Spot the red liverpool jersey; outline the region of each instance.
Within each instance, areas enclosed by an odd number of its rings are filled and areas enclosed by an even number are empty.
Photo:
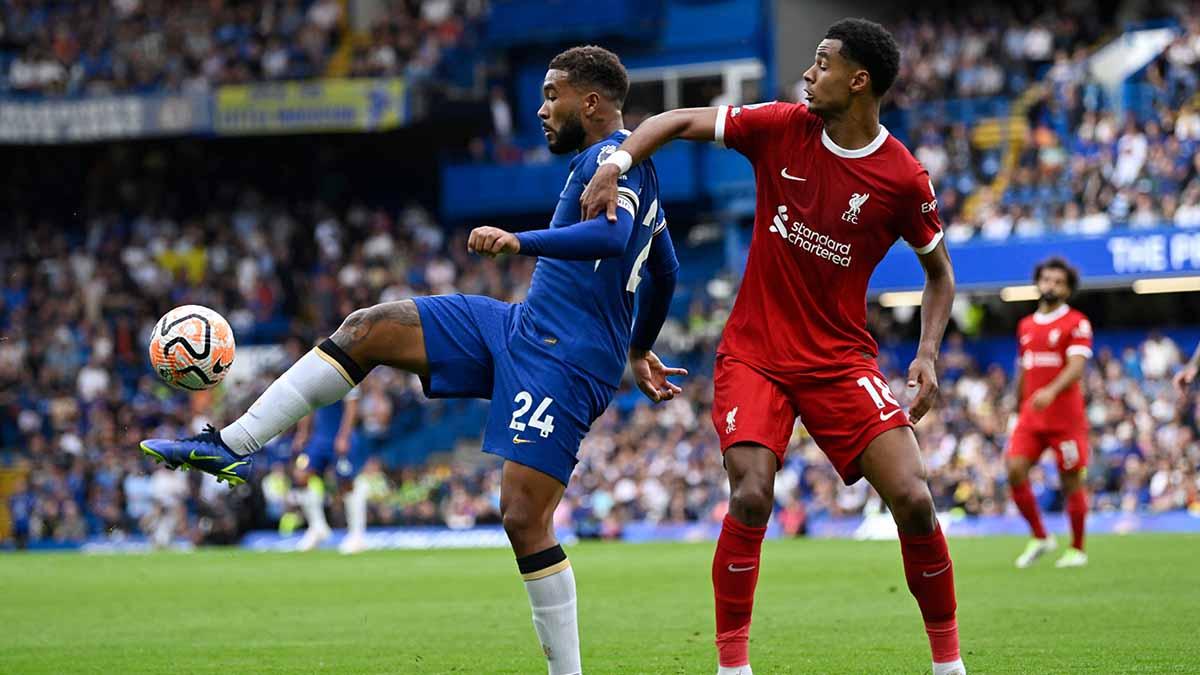
[[[769,372],[827,374],[843,370],[848,362],[875,358],[878,346],[866,328],[866,296],[870,275],[893,244],[902,238],[921,255],[934,249],[943,236],[936,200],[928,174],[906,148],[883,128],[869,145],[852,151],[840,147],[824,132],[822,120],[801,104],[770,103],[748,106],[719,108],[715,128],[716,142],[744,154],[754,166],[757,202],[753,235],[742,285],[718,350]]]
[[[1085,424],[1084,400],[1079,380],[1059,394],[1047,409],[1039,411],[1033,409],[1029,402],[1030,395],[1054,380],[1065,366],[1069,356],[1076,355],[1092,358],[1092,327],[1084,314],[1064,304],[1050,313],[1035,313],[1024,318],[1018,323],[1018,358],[1023,378],[1021,395],[1020,422],[1035,430],[1054,429],[1075,429]]]

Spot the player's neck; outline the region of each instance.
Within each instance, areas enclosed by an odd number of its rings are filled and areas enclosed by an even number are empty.
[[[1045,315],[1046,314],[1050,314],[1057,311],[1065,305],[1065,301],[1060,301],[1052,305],[1044,302],[1039,302],[1037,313]]]
[[[583,148],[589,147],[607,138],[617,131],[623,128],[623,118],[620,113],[616,113],[612,118],[598,122],[591,128],[586,131]]]
[[[853,105],[845,111],[835,116],[827,117],[824,121],[824,130],[831,140],[840,147],[849,150],[856,150],[870,145],[878,136],[880,132],[879,113],[877,105],[865,106]]]

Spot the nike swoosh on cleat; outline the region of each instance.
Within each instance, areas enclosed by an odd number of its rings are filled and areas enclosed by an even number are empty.
[[[189,453],[188,459],[189,461],[212,460],[218,460],[222,458],[219,456],[209,456],[197,455],[195,449]]]
[[[885,422],[902,410],[898,409],[886,414],[880,412],[880,420]]]
[[[732,563],[727,566],[728,572],[733,572],[735,573],[740,572],[744,572],[749,571],[755,569],[756,566],[752,565],[747,567],[735,567]]]
[[[927,571],[922,573],[923,577],[930,578],[935,577],[945,572],[951,568],[952,564],[948,563],[945,567],[935,572],[931,573],[927,572]]]
[[[161,454],[154,450],[150,448],[144,444],[140,444],[140,448],[144,454],[151,457],[157,462],[165,462],[166,458]]]
[[[796,181],[802,182],[806,182],[807,180],[806,178],[796,177],[788,174],[786,166],[781,171],[781,176],[786,179]]]

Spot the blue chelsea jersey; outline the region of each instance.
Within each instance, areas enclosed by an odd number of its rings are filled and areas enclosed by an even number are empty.
[[[631,336],[635,296],[640,284],[653,237],[666,227],[666,219],[660,203],[658,178],[651,160],[646,159],[618,179],[618,206],[634,214],[634,226],[622,255],[593,262],[538,258],[517,330],[552,356],[613,386],[618,386],[623,373]],[[576,155],[570,165],[570,172],[551,221],[550,229],[568,226],[581,221],[580,196],[602,162],[616,150],[631,132],[620,130]]]

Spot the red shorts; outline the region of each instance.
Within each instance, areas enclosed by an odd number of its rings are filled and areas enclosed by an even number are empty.
[[[1087,427],[1080,427],[1075,430],[1035,430],[1028,424],[1022,423],[1019,419],[1011,437],[1006,455],[1010,457],[1023,457],[1036,464],[1045,450],[1053,450],[1056,456],[1059,469],[1064,472],[1084,468],[1088,465],[1090,454]]]
[[[849,363],[844,372],[832,377],[770,375],[732,356],[719,354],[715,362],[712,419],[721,442],[721,452],[738,443],[756,443],[773,451],[782,464],[797,416],[848,486],[863,477],[856,460],[874,438],[891,429],[911,425],[874,362]]]

